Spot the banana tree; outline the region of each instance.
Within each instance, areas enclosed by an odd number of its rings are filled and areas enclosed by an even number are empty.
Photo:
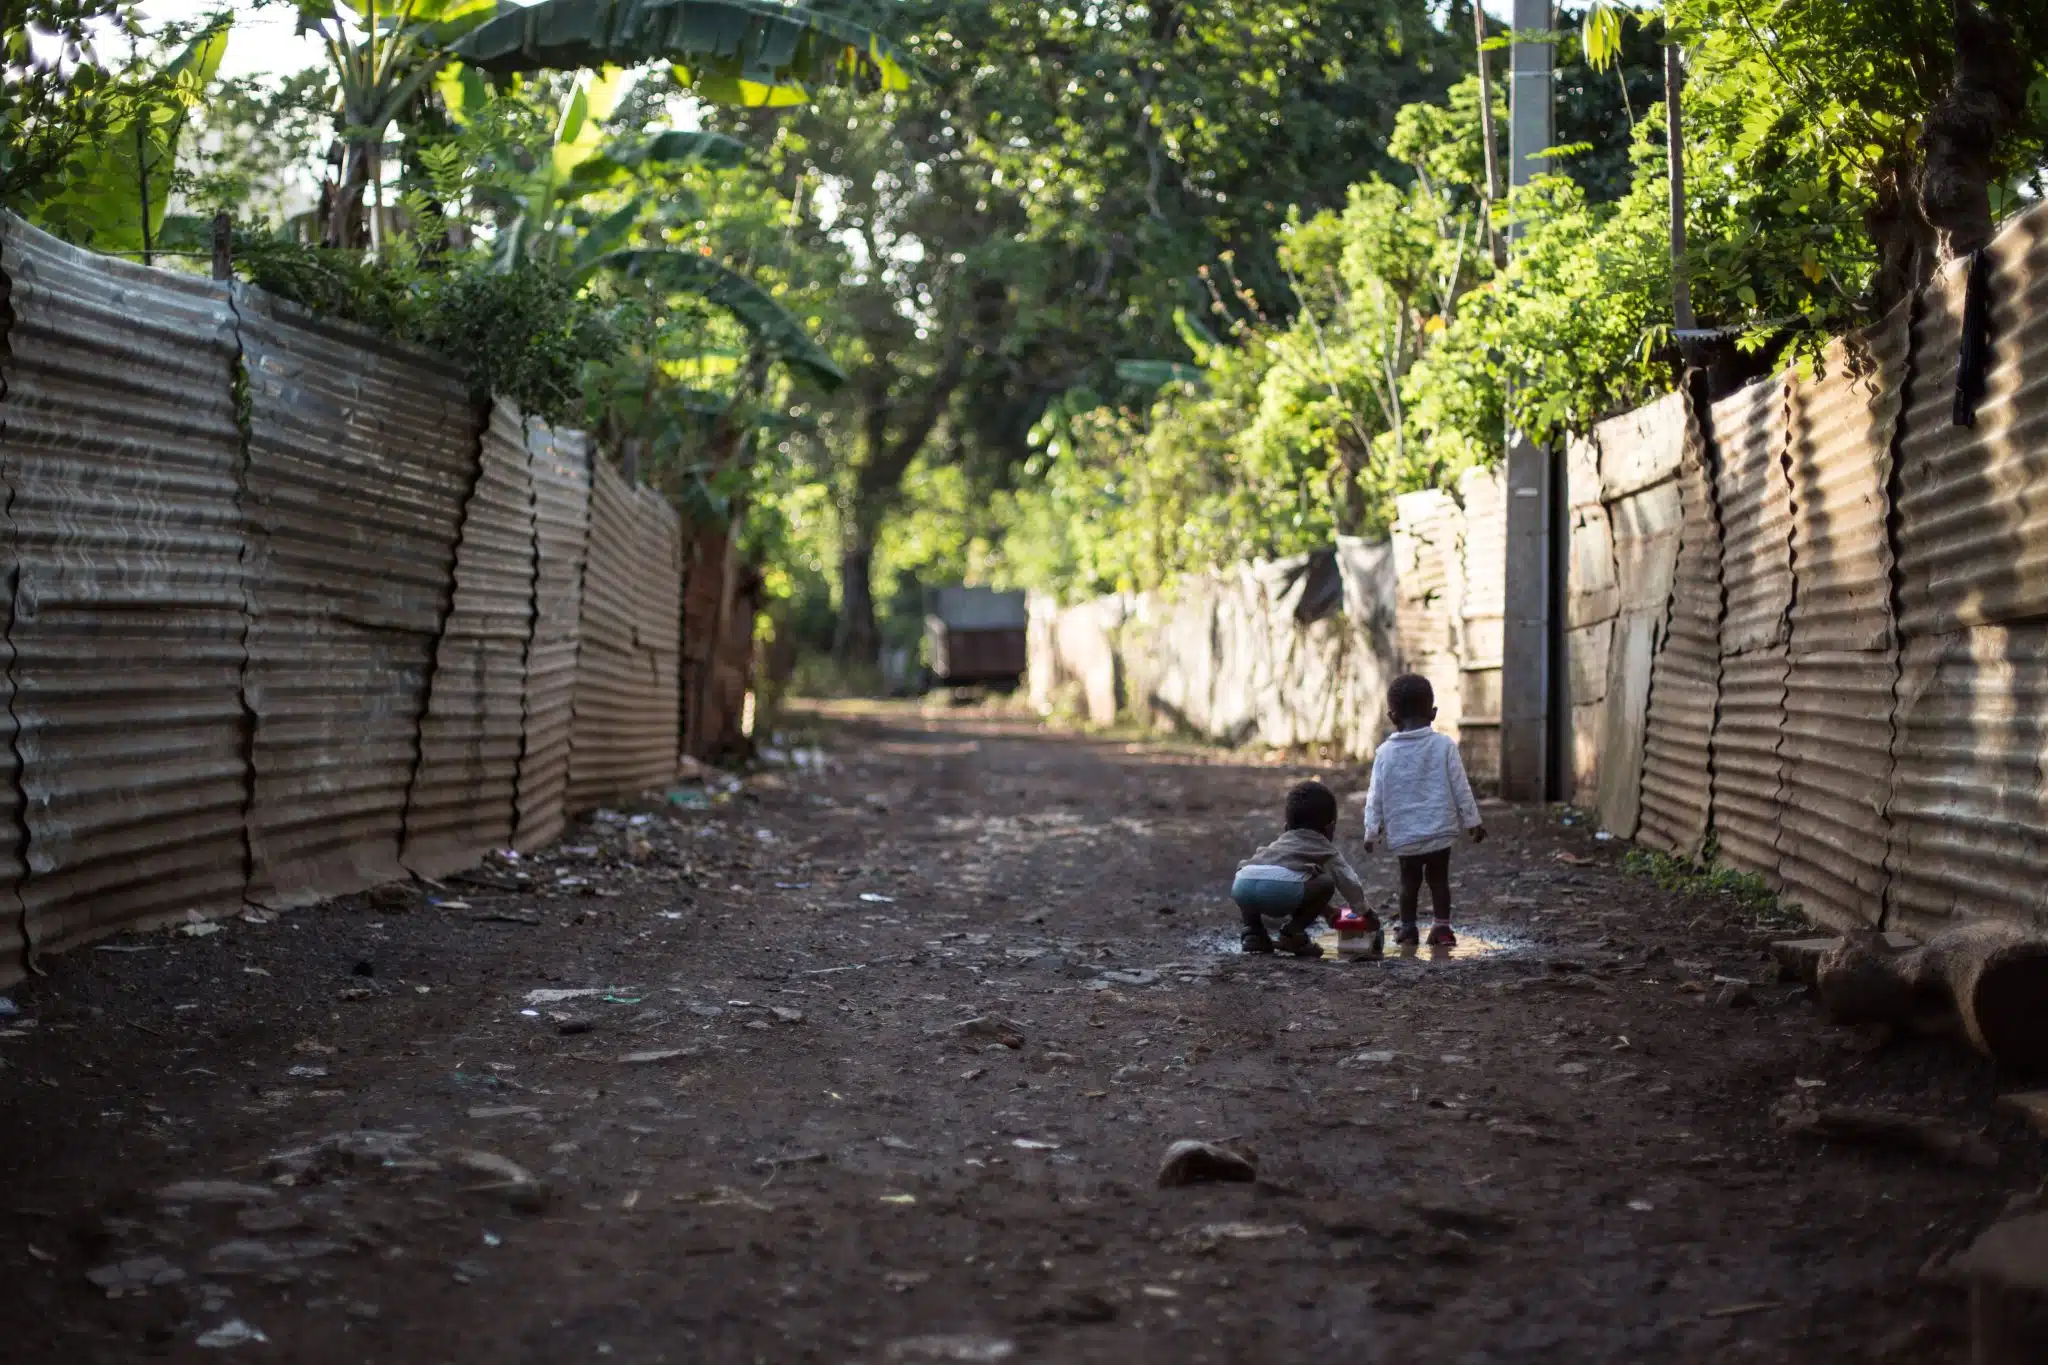
[[[664,175],[695,166],[726,170],[745,159],[744,144],[718,133],[668,129],[631,139],[613,138],[604,125],[626,87],[625,77],[611,71],[579,78],[560,104],[551,141],[529,152],[533,169],[499,184],[496,191],[513,220],[499,233],[495,266],[505,272],[535,261],[568,271],[581,283],[606,274],[621,283],[639,283],[659,311],[663,299],[691,295],[727,312],[744,327],[762,353],[827,388],[843,383],[844,375],[802,325],[760,285],[695,248],[629,246],[646,226],[687,227],[703,214],[693,195]],[[491,94],[472,69],[445,72],[440,84],[442,101],[458,125],[473,126]]]
[[[446,62],[446,46],[496,13],[497,0],[339,0],[298,0],[298,32],[315,34],[324,47],[338,86],[337,130],[341,149],[340,173],[323,189],[323,241],[326,246],[353,249],[367,245],[363,212],[364,196],[378,175],[379,151],[387,131]]]

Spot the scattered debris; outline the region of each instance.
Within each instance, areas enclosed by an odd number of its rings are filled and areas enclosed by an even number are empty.
[[[1773,1311],[1785,1307],[1785,1302],[1778,1300],[1761,1300],[1752,1302],[1733,1304],[1704,1311],[1700,1316],[1706,1320],[1715,1320],[1736,1318],[1763,1312]]]
[[[1222,1146],[1199,1140],[1185,1139],[1171,1144],[1162,1160],[1157,1177],[1158,1187],[1165,1188],[1207,1183],[1252,1182],[1258,1177],[1255,1162],[1247,1157]]]
[[[218,923],[203,921],[183,924],[177,929],[181,935],[195,939],[208,937],[222,932],[222,928]]]
[[[537,989],[527,992],[524,1003],[529,1006],[542,1006],[582,999],[621,996],[638,988],[634,987],[608,986],[604,987],[569,989]]]
[[[822,1151],[812,1150],[804,1150],[781,1155],[759,1157],[754,1160],[753,1165],[763,1169],[778,1169],[786,1167],[809,1164],[821,1164],[829,1160],[828,1155]]]
[[[1306,1233],[1305,1227],[1299,1223],[1263,1224],[1244,1221],[1227,1221],[1196,1226],[1184,1230],[1180,1236],[1182,1243],[1195,1251],[1212,1251],[1225,1242],[1249,1242],[1273,1240]]]
[[[542,916],[536,912],[511,909],[491,909],[473,914],[471,918],[478,922],[498,922],[513,923],[531,926],[540,926],[543,922]],[[453,904],[443,908],[456,908]]]
[[[885,1349],[884,1360],[891,1362],[1003,1362],[1016,1355],[1016,1344],[1008,1339],[984,1336],[942,1334],[905,1338],[892,1343]]]
[[[642,1051],[625,1054],[619,1059],[622,1064],[653,1064],[697,1054],[698,1049],[685,1047]]]

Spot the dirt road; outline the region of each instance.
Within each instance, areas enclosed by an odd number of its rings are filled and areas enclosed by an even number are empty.
[[[838,766],[761,775],[727,803],[603,821],[519,867],[532,886],[395,890],[201,936],[150,935],[74,955],[12,993],[21,1014],[0,1020],[0,1335],[11,1361],[570,1362],[1000,1361],[1927,1362],[1962,1359],[1960,1298],[1917,1272],[2041,1179],[2040,1144],[1992,1113],[1993,1077],[1943,1046],[1867,1051],[1765,972],[1764,933],[1730,902],[1670,897],[1619,868],[1622,849],[1556,813],[1487,810],[1496,837],[1454,865],[1468,956],[1361,965],[1241,958],[1224,891],[1235,861],[1272,828],[1292,769],[1214,754],[1045,735],[1022,723],[899,710],[835,720],[825,741]],[[1770,1106],[1801,1091],[1989,1126],[2003,1164],[1984,1171],[1780,1137]],[[1156,1189],[1158,1160],[1181,1137],[1229,1143],[1256,1155],[1258,1183]],[[1343,839],[1354,849],[1361,773],[1323,770],[1348,800]]]

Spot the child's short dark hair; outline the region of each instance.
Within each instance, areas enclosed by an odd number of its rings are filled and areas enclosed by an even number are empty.
[[[1297,784],[1287,794],[1285,808],[1286,825],[1289,830],[1297,829],[1326,830],[1336,825],[1338,813],[1337,800],[1333,793],[1320,782],[1310,780]]]
[[[1404,719],[1425,719],[1433,713],[1435,706],[1433,687],[1425,676],[1410,673],[1397,676],[1389,686],[1387,696],[1389,710],[1394,716]]]

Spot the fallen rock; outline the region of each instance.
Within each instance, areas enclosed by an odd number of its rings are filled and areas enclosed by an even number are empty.
[[[1816,1107],[1804,1096],[1789,1096],[1773,1109],[1782,1127],[1789,1133],[1825,1141],[1838,1141],[1927,1155],[1981,1168],[1993,1168],[2000,1162],[1997,1148],[1980,1135],[1942,1121],[1869,1108]]]
[[[2038,1133],[2048,1136],[2048,1091],[2014,1092],[1998,1098],[1998,1107],[2023,1117]]]
[[[1208,1183],[1253,1182],[1257,1177],[1256,1164],[1251,1160],[1223,1146],[1198,1140],[1187,1139],[1174,1142],[1167,1150],[1158,1171],[1157,1185],[1166,1188]]]
[[[1715,994],[1714,1003],[1720,1007],[1730,1009],[1741,1009],[1754,1008],[1758,1002],[1753,990],[1747,982],[1730,982],[1720,986]]]
[[[948,1035],[963,1040],[990,1040],[1008,1049],[1017,1050],[1025,1046],[1026,1036],[1020,1024],[997,1016],[979,1016],[950,1025],[945,1031]]]

